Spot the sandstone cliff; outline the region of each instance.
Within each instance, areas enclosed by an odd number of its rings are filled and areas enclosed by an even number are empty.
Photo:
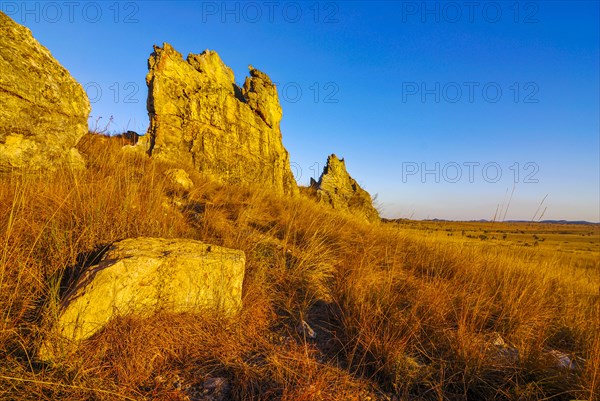
[[[82,136],[89,130],[87,120],[90,110],[90,103],[84,90],[53,57],[50,52],[33,38],[30,30],[14,22],[7,16],[0,12],[0,172],[14,168],[52,169],[65,162],[72,165],[83,166],[83,161],[74,147]]]
[[[282,194],[293,194],[299,192],[290,168],[289,155],[283,145],[279,123],[282,115],[276,88],[267,75],[250,66],[250,74],[241,88],[235,84],[233,71],[224,64],[216,52],[207,50],[200,54],[190,54],[184,61],[181,54],[165,43],[162,48],[156,46],[148,61],[149,71],[146,79],[149,90],[147,106],[151,124],[145,139],[150,155],[187,164],[206,174],[227,182],[247,184],[256,183]]]
[[[362,217],[371,222],[379,221],[380,217],[377,211],[373,206],[371,197],[369,193],[360,187],[358,183],[350,176],[346,169],[344,159],[339,159],[334,153],[328,157],[327,163],[318,182],[312,182],[311,185],[316,191],[317,197],[320,201],[330,205],[334,209],[350,213]]]

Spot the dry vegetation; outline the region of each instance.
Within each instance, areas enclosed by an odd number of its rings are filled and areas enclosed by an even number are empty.
[[[88,160],[87,172],[61,171],[38,176],[15,173],[0,177],[0,398],[20,400],[107,400],[130,399],[188,400],[174,382],[200,383],[207,377],[226,377],[232,385],[232,400],[368,400],[405,399],[596,400],[600,389],[600,272],[598,247],[566,259],[550,247],[498,246],[493,238],[468,237],[463,226],[433,233],[401,224],[366,224],[326,210],[307,198],[281,199],[257,189],[221,185],[190,172],[196,187],[188,194],[177,194],[161,173],[172,166],[156,163],[144,156],[122,153],[120,141],[89,135],[79,145]],[[116,320],[81,347],[74,357],[51,365],[36,361],[36,348],[52,323],[58,300],[80,270],[94,261],[105,246],[117,240],[137,236],[184,237],[244,250],[247,256],[243,311],[233,322],[205,315],[161,315],[147,320],[132,318]],[[560,350],[577,365],[575,369],[560,367],[549,350]],[[317,331],[317,339],[306,338],[297,327],[304,320]]]

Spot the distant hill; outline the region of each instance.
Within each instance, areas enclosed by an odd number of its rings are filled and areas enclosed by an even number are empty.
[[[581,225],[596,225],[600,224],[600,223],[596,222],[583,221],[579,221],[557,220],[544,220],[536,222],[529,221],[525,220],[510,220],[504,222],[511,222],[520,223],[527,222],[532,223],[553,224],[562,224],[566,225],[570,224]]]
[[[540,221],[520,220],[507,220],[505,221],[496,221],[499,223],[526,223],[549,224],[578,225],[600,225],[600,222],[592,222],[580,220],[576,221],[562,220],[544,220]],[[432,219],[424,219],[420,221],[445,222],[458,222],[481,223],[490,223],[493,221],[484,219],[474,220],[467,220],[463,221],[459,220],[455,220],[441,219],[436,218]],[[400,218],[398,219],[385,219],[384,217],[383,222],[392,222],[411,221],[411,219]]]

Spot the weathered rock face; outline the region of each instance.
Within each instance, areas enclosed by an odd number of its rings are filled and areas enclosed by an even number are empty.
[[[282,194],[293,194],[299,192],[290,168],[289,155],[283,145],[279,125],[282,115],[276,88],[267,75],[249,66],[250,73],[241,89],[235,83],[233,71],[223,63],[216,52],[207,50],[201,54],[189,54],[186,60],[167,43],[162,48],[155,46],[154,52],[149,59],[149,72],[146,78],[149,90],[147,107],[150,119],[150,126],[147,137],[149,152],[153,157],[167,159],[192,165],[198,170],[215,178],[234,183],[259,184]]]
[[[84,90],[52,56],[50,52],[33,38],[30,30],[14,22],[7,16],[0,12],[0,171],[23,167],[35,169],[52,169],[62,162],[83,166],[83,160],[74,147],[82,136],[89,130],[87,120],[90,110],[90,103]]]
[[[344,211],[362,217],[371,222],[379,221],[380,219],[378,212],[373,206],[370,194],[359,186],[358,184],[348,173],[343,159],[339,159],[333,154],[328,157],[327,163],[318,182],[311,183],[311,186],[316,189],[317,196],[319,200],[332,206],[334,209]]]
[[[245,256],[243,252],[185,239],[136,238],[124,240],[113,245],[98,264],[88,269],[79,280],[75,288],[62,303],[57,324],[57,335],[68,342],[85,339],[93,335],[114,317],[132,315],[145,317],[157,312],[182,312],[212,310],[227,315],[232,315],[240,309],[245,265]],[[52,359],[62,341],[53,341],[45,343],[40,352],[41,359]]]

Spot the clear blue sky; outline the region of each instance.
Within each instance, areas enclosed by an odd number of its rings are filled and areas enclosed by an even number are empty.
[[[0,1],[0,9],[27,27],[86,88],[93,103],[90,126],[100,117],[101,128],[114,115],[111,131],[131,129],[143,133],[147,127],[145,74],[152,45],[168,42],[185,55],[215,49],[243,83],[249,63],[269,74],[278,85],[284,113],[282,124],[283,137],[300,184],[306,184],[311,176],[318,176],[329,153],[344,157],[350,172],[377,200],[386,217],[469,219],[492,219],[499,205],[507,219],[537,219],[544,209],[543,219],[600,220],[599,9],[598,1],[367,2],[351,1],[329,2],[268,1],[264,2],[170,2],[148,1],[12,2]],[[514,187],[509,210],[505,209]]]

